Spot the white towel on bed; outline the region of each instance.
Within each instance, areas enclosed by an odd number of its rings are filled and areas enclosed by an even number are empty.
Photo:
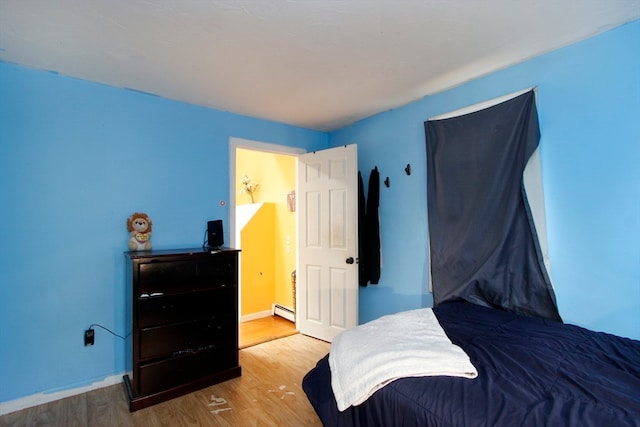
[[[450,341],[430,307],[388,315],[338,334],[332,341],[329,359],[332,386],[339,411],[363,402],[376,391],[394,380],[404,377],[433,376],[451,376],[471,378],[477,377],[477,372],[464,351]]]

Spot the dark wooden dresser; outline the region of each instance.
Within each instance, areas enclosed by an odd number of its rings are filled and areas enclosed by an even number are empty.
[[[135,251],[125,253],[128,298],[127,307],[127,323],[132,328],[127,338],[127,356],[126,371],[132,373],[124,376],[124,385],[128,395],[130,412],[242,375],[238,355],[238,250],[226,248],[213,251],[201,248],[192,249]]]

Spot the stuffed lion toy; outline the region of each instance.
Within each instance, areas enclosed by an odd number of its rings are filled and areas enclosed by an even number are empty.
[[[130,235],[128,243],[129,248],[133,251],[146,250],[150,250],[152,246],[150,241],[152,228],[152,223],[148,215],[144,213],[135,212],[127,219],[127,229]]]

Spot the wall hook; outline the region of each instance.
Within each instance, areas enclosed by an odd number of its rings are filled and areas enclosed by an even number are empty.
[[[404,170],[405,170],[405,171],[407,175],[411,175],[411,166],[412,165],[408,164],[407,165]]]
[[[388,188],[390,187],[390,181],[388,175],[384,181],[385,186]]]

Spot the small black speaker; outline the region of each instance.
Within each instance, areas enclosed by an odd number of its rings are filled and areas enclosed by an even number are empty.
[[[223,246],[224,242],[223,227],[223,220],[214,220],[212,221],[208,221],[207,226],[207,239],[209,247],[219,247]]]

